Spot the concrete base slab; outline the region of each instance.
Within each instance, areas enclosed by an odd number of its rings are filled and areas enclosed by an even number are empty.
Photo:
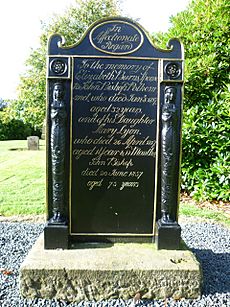
[[[128,299],[133,298],[138,291],[143,298],[150,299],[171,297],[178,299],[183,297],[188,298],[197,298],[201,293],[202,275],[199,263],[191,252],[185,248],[182,250],[156,250],[155,244],[111,244],[91,243],[77,244],[74,249],[64,250],[45,250],[44,245],[43,234],[37,241],[21,266],[20,271],[20,291],[22,296],[30,298],[40,297],[49,299],[52,298],[78,302],[83,300],[87,301],[117,298]]]

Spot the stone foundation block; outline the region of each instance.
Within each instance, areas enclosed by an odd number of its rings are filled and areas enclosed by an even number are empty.
[[[53,298],[62,300],[79,302],[83,300],[88,301],[94,300],[96,301],[116,298],[129,299],[134,297],[138,292],[142,295],[142,299],[151,299],[173,297],[177,299],[182,298],[196,298],[201,295],[202,275],[200,266],[193,253],[185,248],[182,250],[157,250],[154,244],[133,244],[129,243],[121,244],[84,243],[75,245],[74,248],[67,250],[45,250],[44,245],[43,234],[37,241],[21,266],[20,271],[20,292],[23,297],[32,298],[36,297],[49,299]]]

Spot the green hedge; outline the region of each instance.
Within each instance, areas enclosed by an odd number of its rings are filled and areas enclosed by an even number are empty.
[[[229,89],[221,95],[217,97],[213,94],[213,99],[196,105],[188,109],[184,113],[183,136],[182,180],[182,189],[189,191],[194,198],[199,200],[214,199],[228,201],[230,197],[230,129],[229,112],[230,110]]]
[[[4,112],[0,112],[0,139],[1,141],[6,140],[16,140],[25,139],[28,137],[26,136],[35,135],[39,136],[41,135],[40,131],[37,131],[32,128],[29,124],[26,124],[22,121],[18,119],[6,119]]]
[[[173,37],[179,38],[184,45],[185,53],[185,75],[183,135],[182,166],[182,188],[191,195],[198,200],[221,200],[228,201],[230,196],[230,100],[230,64],[229,60],[230,52],[230,45],[229,26],[230,22],[229,5],[229,0],[193,0],[189,4],[186,10],[177,14],[171,18],[171,27],[167,33],[163,33],[155,34],[155,37],[164,47],[169,39]]]

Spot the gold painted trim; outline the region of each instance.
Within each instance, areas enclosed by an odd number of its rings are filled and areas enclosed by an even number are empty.
[[[55,76],[51,76],[47,78],[51,79],[55,79],[68,80],[71,78],[69,77],[61,77]]]
[[[156,130],[157,128],[156,135],[156,148],[155,167],[155,185],[154,202],[153,221],[153,231],[154,235],[155,235],[157,211],[157,207],[158,191],[158,175],[159,155],[159,142],[160,122],[160,108],[161,104],[160,97],[161,91],[160,93],[161,87],[160,79],[161,77],[161,60],[159,60],[158,65],[158,87],[157,114],[157,125]]]
[[[89,34],[89,38],[90,42],[93,47],[101,52],[112,55],[122,55],[134,53],[136,51],[143,45],[144,39],[142,32],[139,30],[137,26],[131,24],[131,23],[124,21],[118,20],[114,20],[112,21],[108,21],[101,23],[97,25],[91,30]],[[136,48],[131,51],[125,52],[116,52],[118,53],[106,51],[96,46],[93,41],[92,36],[94,31],[100,27],[106,24],[113,23],[111,22],[115,23],[126,24],[132,27],[133,28],[140,34],[141,40],[139,44]]]
[[[162,83],[183,83],[184,81],[184,60],[182,59],[173,59],[175,58],[169,59],[164,58],[160,59],[161,64],[160,69],[161,70],[160,81]],[[182,78],[180,79],[164,79],[164,61],[177,62],[181,62],[181,74]],[[184,54],[181,56],[184,57]]]
[[[49,120],[49,81],[47,78],[46,87],[46,114],[45,121],[46,125],[45,130],[46,128],[45,135],[46,153],[46,182],[45,187],[46,185],[46,194],[45,192],[46,198],[46,220],[48,220],[49,216],[49,195],[48,191],[49,183],[49,177],[48,179],[49,172],[48,168],[49,162],[48,164],[50,148],[49,147],[49,124],[48,126]]]
[[[167,80],[162,80],[161,83],[182,83],[185,81],[183,80],[169,80],[165,79]]]
[[[178,223],[178,216],[180,203],[180,199],[181,183],[181,176],[182,176],[181,172],[182,154],[182,134],[183,116],[183,110],[184,92],[184,85],[182,82],[181,87],[181,102],[180,109],[181,107],[180,125],[180,144],[179,161],[179,174],[178,183],[178,197],[177,210],[177,214],[176,219]],[[184,63],[185,65],[184,61],[182,64],[183,68],[183,72],[184,70]]]
[[[154,235],[155,234],[141,234],[137,233],[139,234],[129,233],[71,233],[71,235],[82,236],[117,236],[117,237],[121,236],[125,237],[123,236],[128,236],[132,237],[136,236],[139,237],[148,236],[150,237]]]
[[[168,58],[150,57],[144,57],[126,56],[116,56],[110,55],[106,56],[106,55],[101,56],[97,55],[89,55],[85,54],[87,55],[49,55],[48,58],[57,57],[57,58],[60,57],[60,58],[63,57],[80,58],[86,58],[84,57],[91,58],[96,58],[94,59],[100,58],[104,59],[108,58],[121,59],[138,60],[161,60],[172,61],[176,61],[183,62],[183,60],[178,58]]]
[[[55,56],[49,55],[47,58],[47,62],[46,67],[48,68],[46,72],[46,78],[49,79],[60,79],[64,80],[72,78],[71,77],[71,71],[70,73],[71,65],[71,56],[61,56],[59,55]],[[67,67],[66,69],[68,72],[67,76],[58,75],[54,76],[50,76],[49,74],[51,62],[50,61],[49,62],[50,58],[67,58],[68,59],[67,63]],[[54,60],[56,59],[52,59]]]
[[[72,184],[72,135],[73,111],[73,93],[74,75],[74,62],[72,57],[71,59],[71,75],[72,77],[70,87],[70,92],[71,90],[70,97],[70,146],[69,169],[69,227],[69,232],[71,235],[72,225]]]
[[[73,95],[74,73],[74,58],[78,58],[78,56],[71,56],[72,62],[71,68],[72,68],[71,91],[71,102],[70,110],[71,114],[70,119],[70,166],[69,189],[69,219],[70,231],[70,235],[111,235],[118,236],[132,235],[132,234],[106,234],[108,233],[102,234],[97,233],[93,234],[88,234],[78,233],[72,232],[72,176],[72,127],[73,117],[72,119],[73,113]],[[133,234],[135,236],[155,236],[156,216],[157,200],[158,166],[158,153],[156,149],[155,165],[155,190],[153,202],[153,223],[152,221],[153,230],[151,234]],[[156,148],[158,148],[159,144],[159,117],[160,103],[159,99],[160,95],[160,76],[161,72],[160,67],[160,60],[162,59],[156,58],[137,58],[143,60],[147,60],[158,61],[158,82],[157,86],[158,90],[157,98],[158,96],[157,115],[157,119],[158,121],[156,127]],[[80,58],[95,58],[94,56],[90,56],[84,55],[86,56],[80,56]],[[106,56],[104,57],[98,57],[101,58],[118,58],[113,56]],[[129,59],[131,57],[124,57]]]

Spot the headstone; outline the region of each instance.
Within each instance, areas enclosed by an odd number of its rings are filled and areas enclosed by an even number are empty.
[[[27,142],[28,150],[39,150],[39,137],[37,136],[30,136],[28,137],[27,138]]]
[[[99,21],[89,28],[81,41],[70,47],[63,44],[64,40],[58,35],[54,35],[50,38],[48,56],[48,84],[47,141],[48,173],[47,183],[48,201],[48,220],[45,229],[45,248],[68,248],[72,242],[157,242],[157,248],[179,249],[181,229],[177,222],[178,208],[180,159],[181,145],[181,115],[183,76],[183,48],[177,39],[170,40],[167,51],[155,47],[146,33],[137,23],[125,18],[111,18],[106,20]]]
[[[46,136],[46,120],[44,120],[43,123],[42,130],[41,139],[44,140],[45,140]]]
[[[185,245],[180,243],[180,227],[177,222],[181,141],[181,114],[183,75],[183,50],[179,41],[174,39],[169,42],[169,47],[166,51],[156,48],[142,28],[134,22],[125,18],[112,18],[105,20],[100,20],[90,27],[80,42],[70,47],[64,46],[62,38],[57,35],[52,36],[49,42],[48,73],[48,93],[46,145],[47,151],[47,190],[48,212],[44,234],[37,241],[21,266],[20,271],[20,295],[30,298],[58,299],[75,302],[108,300],[118,298],[124,300],[134,298],[133,305],[140,297],[144,299],[187,298],[197,298],[201,293],[202,276],[200,266],[191,251],[187,250]],[[149,244],[138,244],[145,241]]]

